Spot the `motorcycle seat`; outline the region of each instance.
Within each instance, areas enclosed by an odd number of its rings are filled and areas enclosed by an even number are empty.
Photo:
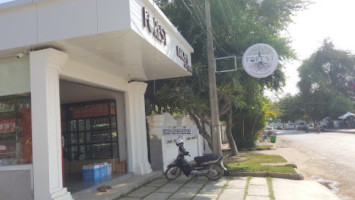
[[[210,163],[214,163],[218,161],[221,157],[222,156],[210,154],[208,155],[198,156],[194,158],[195,161],[197,165],[201,165]]]

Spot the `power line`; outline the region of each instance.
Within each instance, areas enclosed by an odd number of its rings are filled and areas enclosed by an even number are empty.
[[[198,23],[204,24],[206,23],[206,19],[204,17],[203,9],[201,7],[203,6],[198,4],[198,1],[189,0],[191,5],[194,10],[199,21]],[[225,49],[221,43],[214,35],[217,35],[215,29],[214,31],[213,27],[211,28],[212,36],[213,40],[217,48],[218,48],[226,54],[229,55],[234,55],[229,52],[229,51]],[[231,26],[227,20],[226,22],[230,28]],[[226,16],[225,16],[226,18],[228,17]],[[223,9],[222,7],[221,9]]]

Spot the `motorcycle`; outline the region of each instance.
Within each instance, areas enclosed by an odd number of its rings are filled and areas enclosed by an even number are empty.
[[[191,156],[187,151],[186,153],[178,154],[177,158],[173,162],[167,166],[167,169],[164,174],[168,180],[173,180],[177,178],[181,175],[181,172],[183,172],[185,176],[193,175],[196,176],[205,176],[209,179],[215,181],[219,179],[223,176],[225,168],[222,161],[223,157],[219,155],[207,155],[194,157],[195,165],[187,161],[184,156],[186,155]]]

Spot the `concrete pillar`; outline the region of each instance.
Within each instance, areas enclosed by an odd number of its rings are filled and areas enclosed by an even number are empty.
[[[127,108],[126,112],[127,126],[127,133],[128,167],[128,171],[138,175],[146,174],[152,172],[152,170],[148,160],[147,135],[145,116],[145,108],[144,95],[146,90],[147,84],[142,82],[130,82],[128,92],[126,92],[126,102]]]
[[[150,146],[151,164],[152,170],[157,171],[162,171],[163,169],[163,158],[162,139],[163,133],[162,129],[164,125],[164,119],[165,119],[164,115],[151,115],[146,117],[148,123],[148,127],[150,136],[149,141],[150,139]]]
[[[72,200],[71,194],[63,187],[62,172],[61,120],[60,111],[59,84],[59,73],[65,65],[68,59],[68,55],[60,51],[51,48],[37,51],[30,52],[30,67],[31,89],[32,121],[33,160],[34,192],[34,199],[39,200]]]

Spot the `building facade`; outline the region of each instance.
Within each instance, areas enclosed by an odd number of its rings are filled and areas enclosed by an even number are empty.
[[[30,198],[38,200],[59,199],[71,199],[70,179],[77,175],[81,177],[83,167],[96,162],[110,163],[114,173],[130,173],[138,175],[150,173],[152,170],[148,160],[147,135],[144,102],[144,96],[148,80],[164,79],[191,75],[191,58],[192,48],[156,5],[150,0],[13,0],[0,4],[0,69],[0,197],[6,199]],[[13,188],[23,187],[20,193]]]

